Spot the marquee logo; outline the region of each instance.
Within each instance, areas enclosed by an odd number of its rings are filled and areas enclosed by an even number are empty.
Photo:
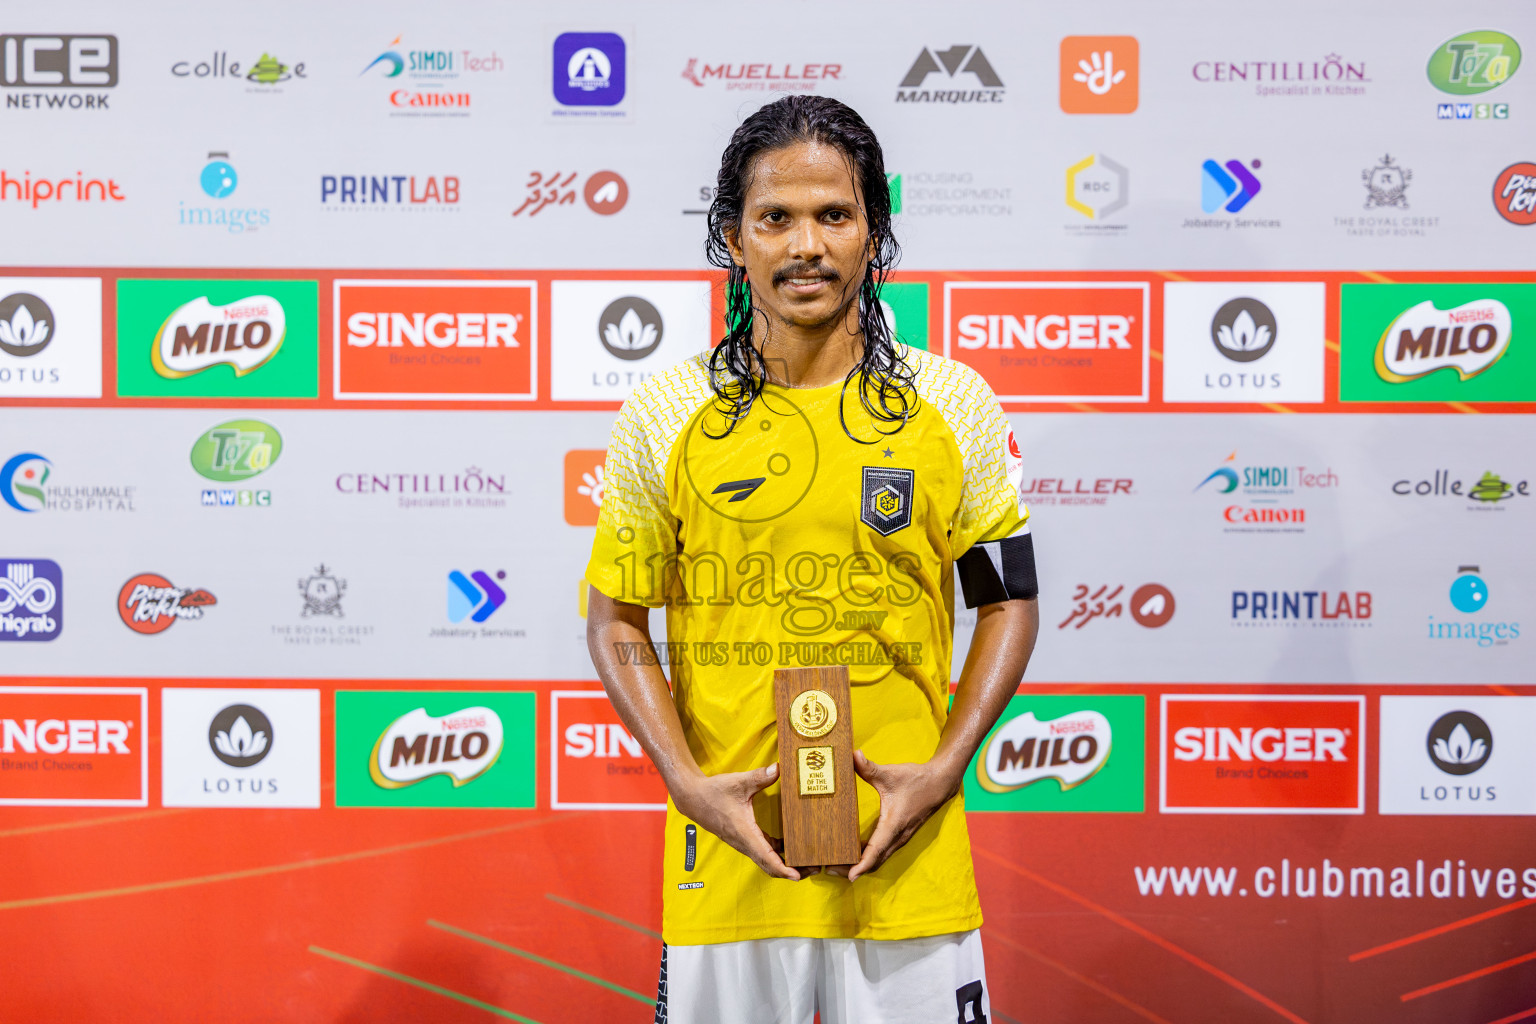
[[[63,806],[145,806],[147,802],[147,690],[143,688],[103,687],[37,687],[17,686],[0,689],[0,805]]]
[[[404,788],[436,775],[447,775],[455,788],[470,783],[490,769],[501,755],[503,743],[503,724],[497,713],[487,707],[477,706],[463,709],[442,717],[429,716],[424,708],[417,708],[392,722],[380,736],[374,747],[369,764],[369,775],[378,786],[391,789]]]
[[[1004,98],[1004,84],[980,47],[972,44],[957,44],[943,50],[924,48],[918,55],[900,83],[895,98],[896,102],[919,103],[1001,103]],[[927,89],[930,77],[937,73],[953,81],[960,75],[967,76],[957,84],[973,86],[965,89]]]
[[[224,305],[214,305],[204,296],[189,302],[172,312],[155,336],[150,355],[156,372],[167,379],[186,377],[218,365],[229,365],[238,377],[258,369],[278,353],[285,336],[286,322],[284,309],[276,299],[266,295],[253,295]]]
[[[1524,226],[1536,223],[1536,163],[1524,161],[1509,165],[1497,176],[1492,191],[1492,198],[1495,209],[1503,219],[1514,224]]]
[[[282,437],[275,428],[265,422],[253,420],[236,420],[224,423],[205,431],[194,443],[190,456],[191,465],[202,477],[221,482],[235,482],[251,478],[264,472],[274,464],[283,450]]]
[[[1385,381],[1396,383],[1411,381],[1443,369],[1454,369],[1460,380],[1465,381],[1491,368],[1509,349],[1513,324],[1509,308],[1496,299],[1482,299],[1442,311],[1431,299],[1420,302],[1396,317],[1382,334],[1376,350],[1375,364],[1378,375]]]
[[[63,591],[62,570],[56,562],[45,559],[0,559],[0,614],[0,641],[49,641],[57,638],[63,626]]]
[[[142,573],[131,578],[121,587],[117,602],[118,612],[124,624],[137,633],[146,635],[162,633],[180,620],[199,620],[204,616],[206,608],[217,604],[216,598],[208,590],[175,587],[165,577],[151,573]]]
[[[1365,697],[1354,696],[1325,697],[1166,695],[1162,696],[1160,808],[1164,813],[1315,813],[1358,814],[1364,813]]]
[[[1110,754],[1112,734],[1109,720],[1097,711],[1086,710],[1040,722],[1031,711],[1010,720],[988,737],[978,756],[976,778],[982,787],[993,793],[1010,792],[1046,779],[1055,779],[1063,791],[1071,790],[1095,775],[1106,763]]]

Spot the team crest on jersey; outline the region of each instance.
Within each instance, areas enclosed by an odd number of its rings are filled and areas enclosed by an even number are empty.
[[[915,477],[914,470],[865,466],[863,470],[861,520],[884,537],[910,525]]]

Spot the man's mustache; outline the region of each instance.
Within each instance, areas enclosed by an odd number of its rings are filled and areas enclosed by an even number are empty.
[[[817,277],[826,279],[831,282],[836,282],[841,279],[839,274],[832,268],[817,264],[796,264],[776,270],[773,276],[773,283],[777,285],[793,278]]]

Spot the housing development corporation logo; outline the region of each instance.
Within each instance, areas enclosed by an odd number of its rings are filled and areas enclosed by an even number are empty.
[[[1340,479],[1332,469],[1294,465],[1239,462],[1235,449],[1213,470],[1196,484],[1193,492],[1213,494],[1222,499],[1221,518],[1224,533],[1303,533],[1308,521],[1308,505],[1295,503],[1340,486]]]
[[[1160,810],[1165,813],[1317,813],[1360,814],[1364,813],[1365,697],[1353,696],[1324,697],[1179,695],[1162,696]]]
[[[1319,282],[1171,282],[1164,287],[1164,402],[1322,402],[1324,395],[1326,285]]]
[[[601,690],[554,691],[551,696],[551,808],[563,810],[666,810],[666,791],[660,775],[635,738],[625,728],[607,697]]]
[[[970,770],[982,790],[966,803],[972,811],[1106,811],[1141,812],[1144,804],[1144,759],[1145,708],[1142,696],[1085,694],[1017,696],[1011,699],[1000,720],[979,749]]]
[[[10,90],[6,94],[6,109],[40,110],[108,110],[110,95],[96,90],[114,88],[118,83],[119,43],[115,35],[3,34],[0,38],[0,87]]]
[[[1439,695],[1381,697],[1381,742],[1378,805],[1381,814],[1536,815],[1536,748],[1524,740],[1536,729],[1536,697]]]
[[[1066,114],[1125,114],[1135,112],[1139,102],[1139,43],[1135,36],[1067,36],[1060,41],[1060,71],[1059,106]]]
[[[900,82],[894,99],[899,103],[1002,103],[1005,95],[1004,84],[980,47],[973,44],[957,44],[941,50],[926,47],[921,50]]]
[[[0,642],[17,641],[50,641],[57,638],[63,628],[63,589],[62,570],[56,562],[46,559],[0,559]]]
[[[0,805],[63,806],[147,806],[147,692],[146,688],[0,686]]]
[[[1427,78],[1436,89],[1457,96],[1476,97],[1495,89],[1507,82],[1519,68],[1522,50],[1514,38],[1502,32],[1489,29],[1463,33],[1444,42],[1432,52],[1426,68]],[[1436,104],[1436,117],[1441,120],[1503,120],[1509,117],[1508,103],[1441,102]]]
[[[1517,225],[1526,226],[1536,222],[1536,163],[1522,161],[1506,167],[1495,180],[1492,191],[1492,198],[1495,209],[1504,220]]]
[[[138,634],[149,635],[163,633],[180,620],[197,621],[204,617],[206,609],[217,604],[215,596],[207,590],[177,587],[164,577],[154,573],[142,573],[130,578],[121,588],[117,600],[118,613],[125,625]]]
[[[1490,590],[1483,578],[1481,567],[1474,565],[1459,566],[1456,577],[1451,582],[1448,595],[1451,606],[1458,615],[1449,618],[1443,612],[1438,620],[1432,613],[1428,619],[1428,638],[1432,640],[1472,641],[1479,648],[1505,647],[1520,638],[1520,626],[1518,622],[1500,620],[1482,615],[1490,601]]]
[[[161,690],[162,804],[169,807],[319,807],[320,788],[320,714],[318,690],[278,688],[246,689],[213,689],[167,686]]]

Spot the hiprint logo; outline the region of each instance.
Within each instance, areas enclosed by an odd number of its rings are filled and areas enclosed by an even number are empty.
[[[1004,84],[980,47],[973,44],[957,44],[942,50],[925,48],[917,56],[900,83],[894,100],[899,103],[1002,103],[1005,95]],[[932,75],[941,75],[938,88],[930,88]],[[945,88],[945,84],[958,85],[962,88]]]
[[[1443,613],[1438,620],[1434,614],[1428,617],[1428,638],[1432,640],[1472,641],[1478,648],[1505,647],[1520,638],[1520,623],[1511,621],[1498,621],[1492,618],[1481,618],[1490,601],[1490,590],[1482,575],[1480,565],[1461,565],[1449,587],[1448,599],[1458,617],[1447,620]]]
[[[62,570],[56,562],[46,559],[0,559],[0,642],[19,641],[50,641],[57,638],[63,627],[63,589]]]
[[[603,691],[555,691],[551,694],[551,809],[562,810],[666,810],[666,789],[659,773],[638,742],[627,730]]]
[[[945,285],[945,354],[978,370],[1003,401],[1038,402],[1139,402],[1148,400],[1149,352],[1146,335],[1150,288],[1146,283],[1061,282],[950,282]]]
[[[1389,324],[1377,345],[1375,364],[1378,376],[1389,383],[1405,383],[1445,369],[1453,369],[1459,380],[1465,381],[1488,370],[1507,352],[1511,341],[1513,321],[1509,308],[1497,299],[1478,299],[1449,309],[1439,309],[1432,299],[1420,302],[1402,313]]]
[[[1305,533],[1308,508],[1304,505],[1290,504],[1300,499],[1297,494],[1329,490],[1340,487],[1340,478],[1331,468],[1318,469],[1301,465],[1240,463],[1235,449],[1216,468],[1197,483],[1192,492],[1218,495],[1225,503],[1221,510],[1224,533]]]
[[[1365,697],[1352,696],[1329,697],[1166,695],[1162,696],[1160,810],[1165,813],[1364,814]]]
[[[600,450],[571,450],[566,453],[564,461],[564,520],[573,526],[593,526],[597,524],[605,490],[604,466],[606,453]]]
[[[1163,394],[1164,402],[1322,402],[1324,395],[1326,285],[1320,282],[1171,282],[1164,286],[1164,373]]]
[[[132,630],[142,635],[162,634],[179,620],[196,621],[202,619],[207,608],[218,604],[215,596],[207,590],[177,587],[164,577],[153,573],[143,573],[130,578],[121,588],[116,602],[121,620]]]
[[[78,171],[73,178],[66,176],[58,178],[44,177],[32,178],[30,169],[23,170],[19,176],[13,176],[7,169],[0,169],[0,203],[13,201],[27,204],[35,211],[40,204],[55,203],[123,202],[126,198],[119,184],[112,178],[89,177]]]
[[[119,62],[118,39],[114,35],[28,34],[0,34],[0,87],[17,91],[6,94],[6,108],[26,110],[108,110],[110,94],[88,90],[113,88],[118,84]]]
[[[1145,705],[1142,696],[1084,694],[1073,696],[1031,694],[1012,698],[996,726],[976,754],[970,771],[981,791],[967,794],[967,808],[974,811],[1142,811],[1144,803],[1144,763]]]
[[[1139,103],[1139,43],[1135,36],[1069,36],[1062,39],[1060,46],[1060,78],[1059,101],[1061,110],[1068,114],[1125,114],[1135,112]]]
[[[1378,808],[1381,814],[1454,815],[1536,815],[1536,748],[1526,740],[1536,729],[1536,698],[1512,696],[1381,696],[1381,743]]]
[[[1527,226],[1536,222],[1536,163],[1521,161],[1506,167],[1495,180],[1492,191],[1492,198],[1495,209],[1503,219],[1513,224]]]
[[[338,280],[334,283],[335,351],[335,396],[339,399],[498,401],[534,398],[536,386],[537,288],[529,281]]]
[[[38,687],[16,686],[0,689],[0,805],[61,806],[147,806],[147,690],[143,688],[101,687]]]

